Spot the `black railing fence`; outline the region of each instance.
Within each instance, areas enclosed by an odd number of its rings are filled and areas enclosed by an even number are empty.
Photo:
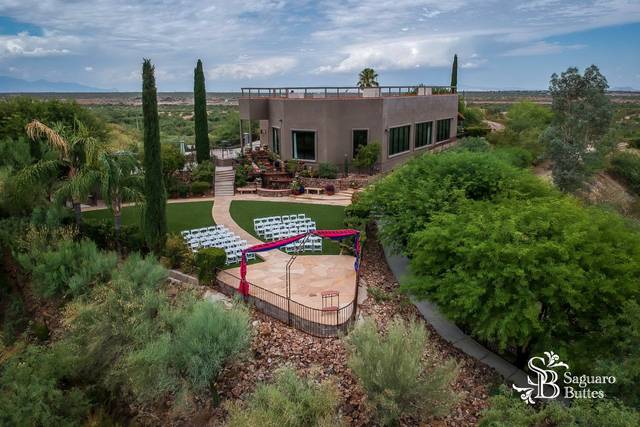
[[[357,291],[354,297],[348,304],[330,310],[310,307],[263,288],[250,282],[249,287],[249,295],[244,299],[261,312],[309,334],[320,337],[334,337],[342,334],[346,334],[349,328],[355,322],[356,312]],[[240,278],[224,270],[218,270],[216,277],[216,282],[221,291],[230,296],[238,295],[238,289]]]
[[[273,97],[296,98],[314,98],[337,97],[361,97],[365,96],[365,88],[361,88],[356,86],[319,86],[315,87],[245,87],[241,88],[241,97]],[[451,86],[437,86],[409,85],[407,86],[381,86],[374,88],[366,88],[369,92],[378,90],[378,96],[408,96],[421,94],[439,95],[452,94],[456,94],[456,88]]]

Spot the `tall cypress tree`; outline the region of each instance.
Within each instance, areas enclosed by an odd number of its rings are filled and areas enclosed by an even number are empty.
[[[144,130],[144,151],[145,195],[146,200],[143,219],[143,229],[145,240],[149,248],[158,254],[163,249],[166,238],[166,194],[163,177],[161,155],[160,134],[157,104],[157,93],[154,72],[154,68],[149,59],[144,59],[142,70],[143,85],[142,90],[142,99]]]
[[[457,54],[454,54],[454,58],[452,67],[451,78],[451,87],[454,88],[457,92],[457,81],[458,61]]]
[[[211,159],[210,158],[207,115],[206,104],[206,96],[205,81],[201,59],[198,59],[196,67],[194,71],[194,111],[195,133],[196,159],[198,163]]]

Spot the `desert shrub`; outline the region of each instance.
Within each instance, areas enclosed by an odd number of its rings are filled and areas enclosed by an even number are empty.
[[[287,427],[328,426],[341,425],[340,417],[337,413],[338,397],[336,387],[329,383],[317,384],[311,380],[300,378],[292,368],[282,368],[276,372],[273,382],[269,384],[264,383],[259,385],[243,406],[237,403],[229,405],[229,419],[227,425],[231,427],[277,426]]]
[[[248,325],[249,319],[248,313],[239,306],[232,310],[228,310],[220,303],[213,304],[207,301],[199,301],[181,313],[183,317],[175,322],[178,333],[175,337],[172,352],[172,361],[176,368],[189,383],[194,391],[201,391],[211,383],[222,369],[226,361],[248,348],[250,338]]]
[[[215,168],[214,164],[210,161],[204,161],[200,162],[192,172],[191,177],[192,182],[207,182],[210,186],[213,181],[215,173]]]
[[[414,276],[403,284],[404,289],[419,297],[431,299],[451,319],[481,340],[492,342],[502,350],[509,348],[516,349],[521,365],[531,353],[540,353],[551,347],[577,371],[591,367],[584,365],[619,344],[602,335],[604,321],[614,315],[610,307],[619,307],[626,301],[640,301],[640,293],[635,283],[640,271],[640,233],[618,215],[595,208],[584,208],[574,199],[567,197],[549,197],[530,200],[506,199],[498,203],[484,202],[469,203],[457,214],[442,213],[435,216],[427,227],[412,236],[411,246],[412,250],[411,271]]]
[[[638,425],[640,421],[640,413],[609,399],[589,401],[588,399],[578,399],[573,401],[570,406],[553,401],[547,404],[534,407],[526,404],[503,386],[498,394],[490,399],[490,407],[483,412],[479,425],[483,427],[567,427],[590,426],[627,427]]]
[[[135,224],[125,224],[121,225],[119,236],[116,236],[113,220],[84,219],[81,228],[81,232],[83,236],[95,242],[100,248],[108,250],[115,250],[119,248],[127,252],[146,251],[146,245],[139,225]]]
[[[470,137],[472,136],[460,139],[454,150],[464,150],[474,152],[485,152],[491,150],[491,146],[485,138],[479,137]]]
[[[74,301],[68,310],[66,321],[71,327],[66,341],[77,349],[75,353],[79,355],[77,366],[78,375],[94,384],[103,393],[114,398],[123,394],[129,394],[142,405],[154,404],[166,398],[168,393],[174,393],[179,404],[188,405],[194,395],[203,394],[227,361],[245,349],[249,341],[248,314],[238,306],[227,311],[222,305],[199,300],[195,295],[185,294],[170,301],[162,287],[168,273],[155,260],[134,254],[119,269],[108,286],[95,289],[90,299]]]
[[[195,264],[197,268],[199,281],[204,284],[207,283],[211,283],[215,277],[216,269],[224,266],[226,261],[226,252],[220,248],[206,248],[198,251],[195,257]]]
[[[182,237],[180,235],[173,234],[169,235],[165,244],[163,255],[167,262],[169,268],[174,268],[187,267],[188,270],[193,263],[193,254]]]
[[[508,163],[519,168],[526,168],[530,166],[535,161],[534,154],[530,151],[520,147],[512,146],[514,147],[504,147],[498,148],[493,151],[494,155]]]
[[[491,133],[491,128],[481,125],[477,125],[479,126],[473,126],[465,127],[464,132],[467,137],[484,137]]]
[[[608,170],[615,176],[622,180],[628,187],[632,191],[636,194],[640,194],[640,155],[629,152],[620,152],[613,155],[610,160],[610,164]]]
[[[97,283],[108,280],[117,262],[117,256],[113,253],[100,251],[94,242],[87,240],[76,242],[69,240],[63,240],[53,244],[50,248],[43,250],[36,250],[23,254],[19,254],[17,258],[22,268],[31,275],[32,288],[40,295],[46,297],[51,297],[56,295],[77,296],[88,292],[89,288]]]
[[[3,364],[0,373],[0,425],[82,425],[82,420],[89,411],[90,402],[84,391],[78,387],[65,384],[65,380],[74,373],[76,358],[75,353],[55,344],[52,348],[31,345],[20,353],[13,356]]]
[[[211,188],[211,184],[208,182],[200,181],[196,181],[191,184],[191,191],[193,195],[199,196],[209,192]]]
[[[300,170],[302,163],[302,162],[295,160],[287,160],[286,163],[286,171],[290,174],[295,175]]]
[[[616,377],[616,383],[603,386],[606,391],[607,395],[614,395],[627,405],[640,410],[640,392],[637,385],[640,381],[640,304],[635,301],[627,301],[622,304],[618,316],[612,316],[602,321],[602,331],[600,335],[599,347],[605,350],[605,354],[595,363],[597,370]],[[614,345],[607,345],[607,343],[614,343]]]
[[[629,138],[628,137],[628,141],[629,147],[640,149],[640,136],[635,137]]]
[[[359,148],[353,161],[353,165],[358,169],[365,170],[369,173],[373,173],[373,168],[378,161],[380,156],[381,150],[381,146],[378,142],[373,142],[373,143],[362,146]]]
[[[452,361],[428,371],[422,357],[427,341],[427,333],[423,325],[412,321],[406,323],[399,319],[394,319],[388,328],[386,335],[379,333],[373,320],[368,320],[349,334],[348,341],[350,354],[349,365],[361,383],[367,394],[370,404],[377,414],[377,419],[381,425],[395,424],[403,417],[412,417],[423,420],[428,417],[445,415],[457,398],[450,386],[457,375],[457,368]]]
[[[552,122],[553,114],[550,108],[546,106],[539,105],[529,101],[523,101],[514,104],[510,107],[507,113],[507,127],[513,131],[519,133],[531,129],[544,129]]]
[[[319,178],[330,179],[335,179],[337,176],[338,172],[338,168],[334,164],[328,163],[320,163],[318,167],[318,176]]]
[[[407,253],[408,245],[412,234],[423,229],[430,221],[431,216],[439,212],[456,212],[469,200],[494,200],[507,197],[518,198],[540,197],[556,193],[550,187],[527,171],[521,170],[498,158],[492,152],[476,153],[464,150],[417,157],[366,189],[357,204],[366,206],[363,210],[370,210],[372,218],[379,219],[381,224],[380,237],[394,249]]]

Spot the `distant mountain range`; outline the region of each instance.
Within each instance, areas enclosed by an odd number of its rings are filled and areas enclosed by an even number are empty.
[[[44,80],[31,81],[5,76],[0,76],[0,93],[12,93],[35,92],[118,92],[112,89],[107,89],[91,87],[76,83],[64,82],[55,82]]]

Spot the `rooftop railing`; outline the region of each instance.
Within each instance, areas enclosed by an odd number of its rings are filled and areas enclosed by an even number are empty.
[[[432,86],[417,85],[413,86],[383,86],[368,88],[341,86],[299,87],[249,87],[241,88],[241,97],[261,97],[298,98],[337,98],[370,97],[409,96],[432,95],[455,94],[457,88],[450,86]]]

